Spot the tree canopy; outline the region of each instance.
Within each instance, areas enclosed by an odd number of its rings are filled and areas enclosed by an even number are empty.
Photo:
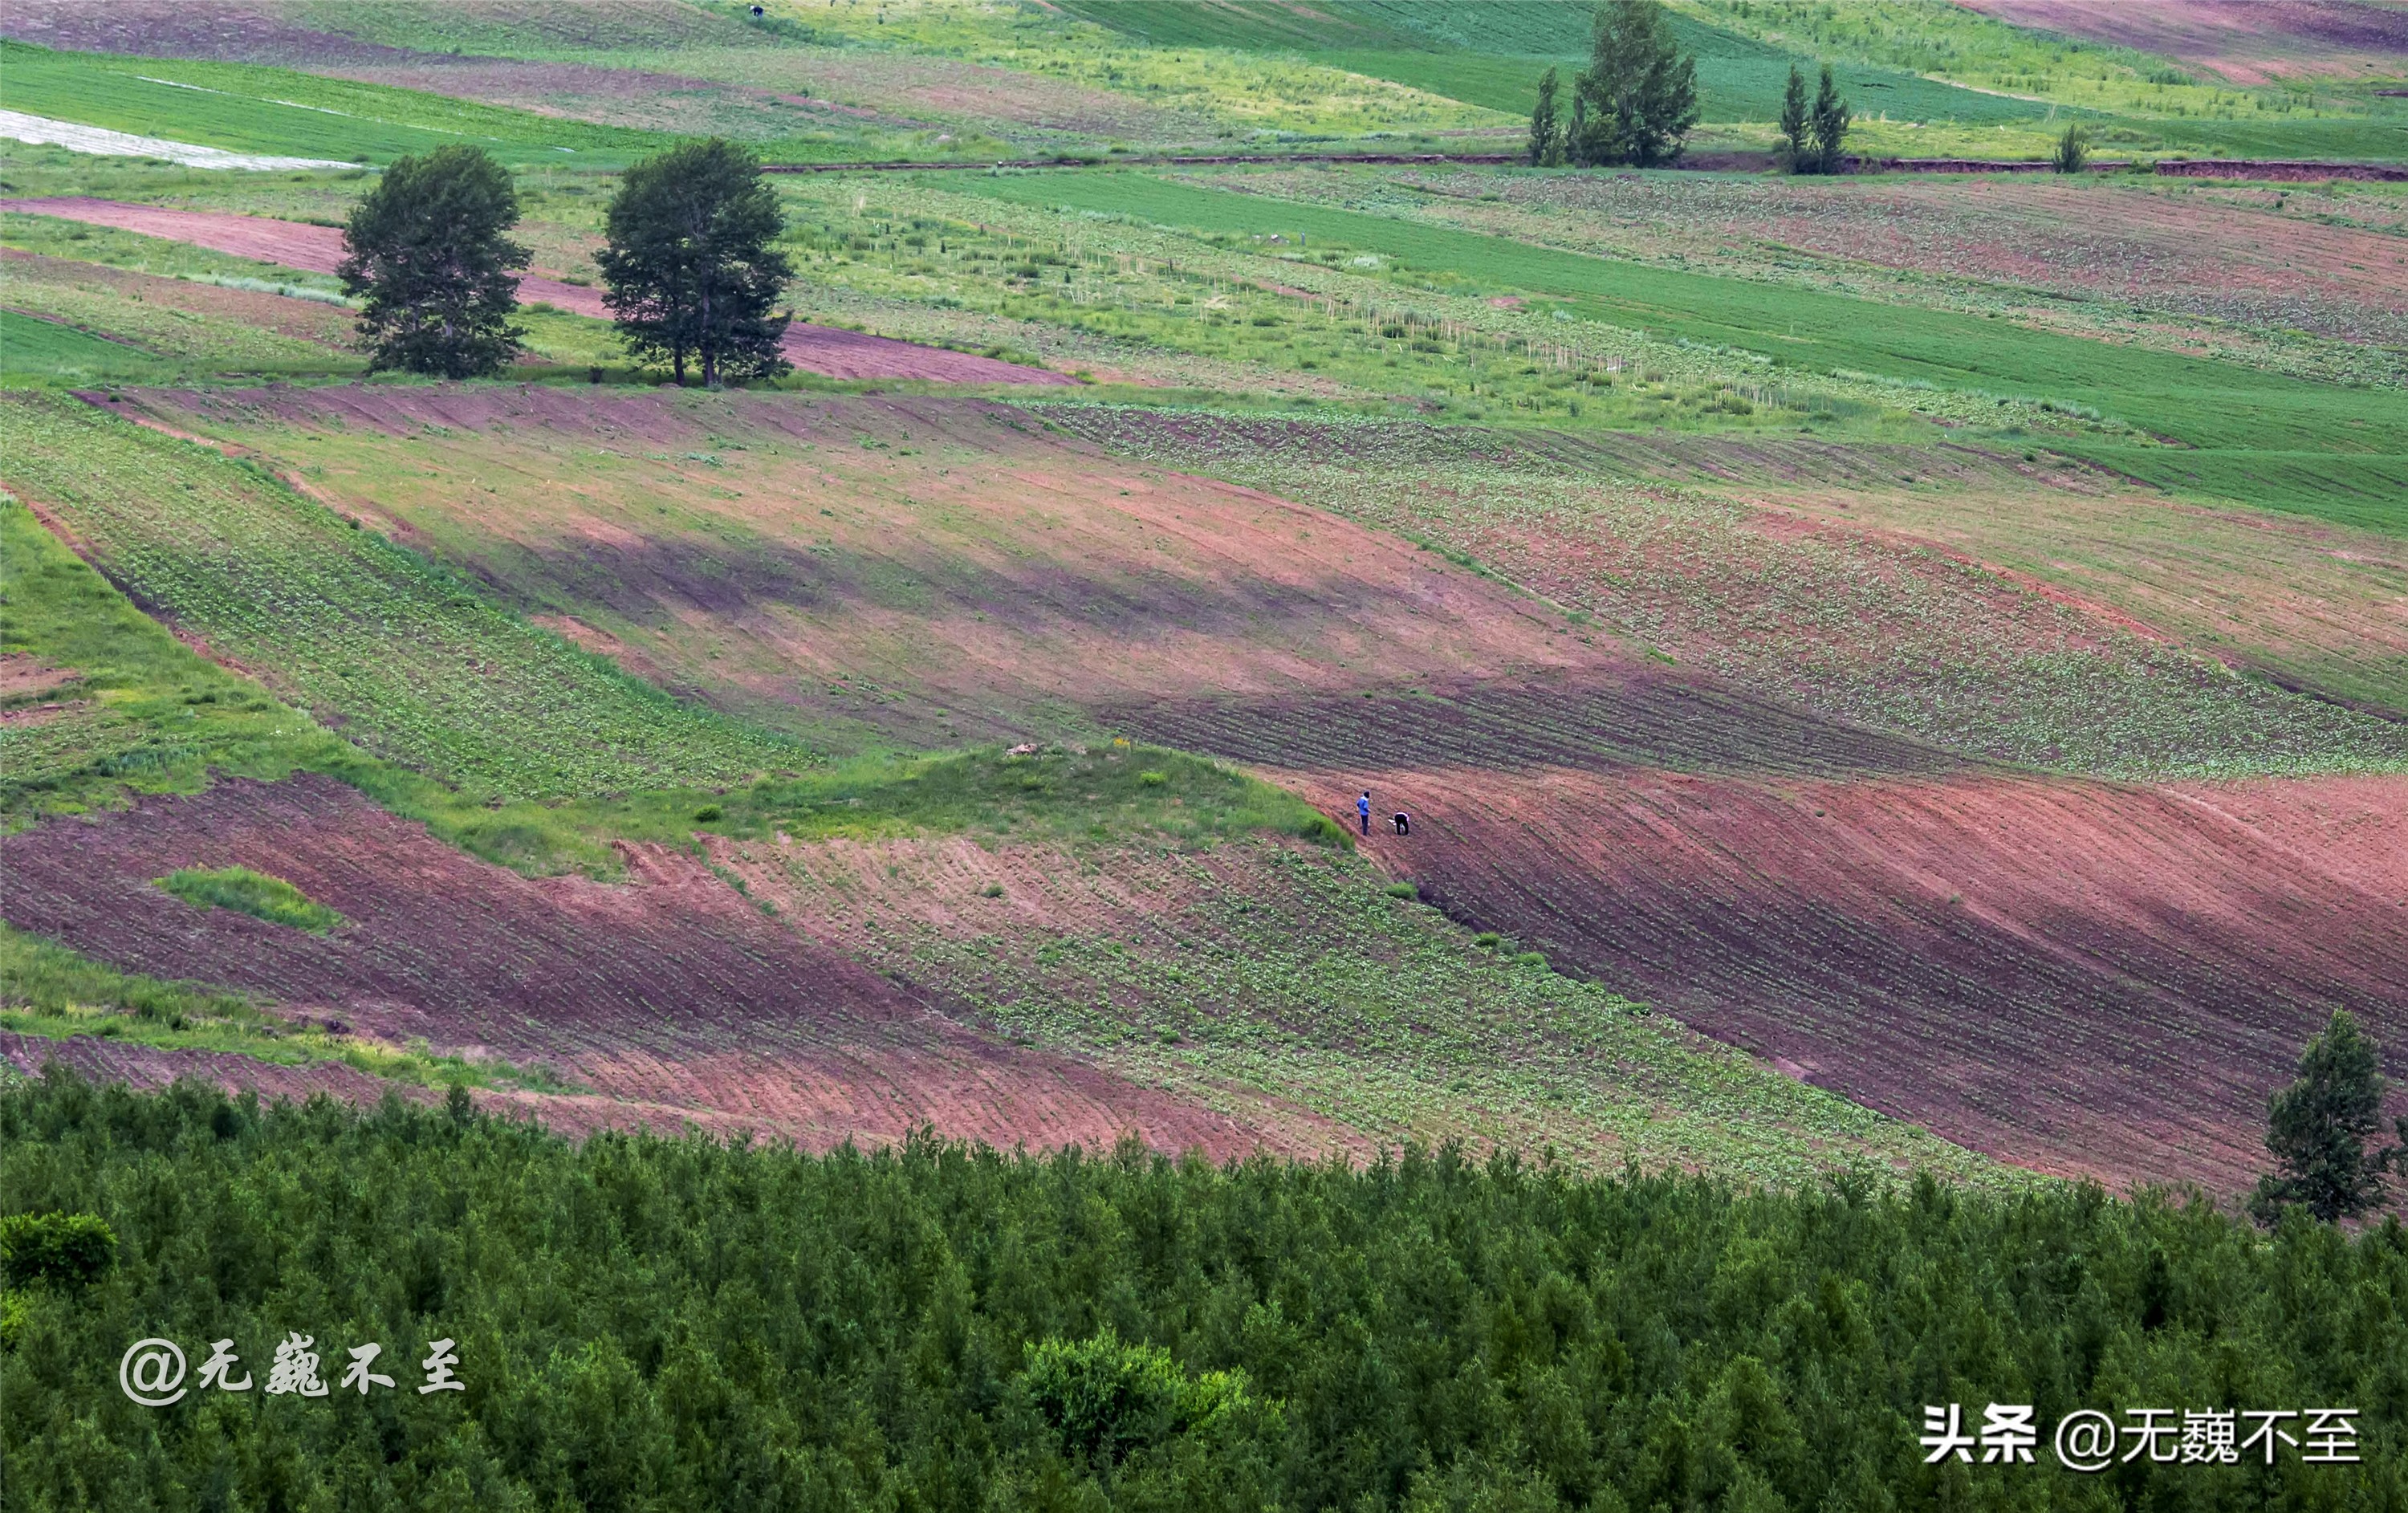
[[[1551,65],[1541,78],[1531,120],[1526,159],[1531,166],[1559,165],[1564,160],[1564,127],[1559,118],[1557,96],[1559,87],[1557,70]]]
[[[625,1510],[839,1509],[1503,1510],[2400,1507],[2408,1483],[2408,1231],[2393,1222],[2353,1236],[2293,1213],[2269,1236],[2206,1204],[2047,1182],[2002,1198],[1872,1173],[1783,1192],[1670,1174],[1598,1176],[1442,1149],[1369,1164],[1175,1161],[1146,1152],[1010,1154],[925,1138],[873,1154],[605,1134],[577,1144],[467,1106],[265,1106],[193,1084],[142,1095],[54,1076],[0,1092],[0,1206],[98,1219],[119,1236],[115,1263],[72,1287],[36,1278],[0,1301],[0,1493],[10,1513],[125,1508],[369,1506]],[[2069,1410],[2358,1408],[2357,1464],[2161,1463],[2144,1455],[2089,1478],[2050,1464],[1930,1463],[1917,1436],[1931,1405],[1961,1404],[1970,1428],[1990,1402],[2032,1405],[2042,1437]],[[299,1333],[325,1358],[327,1399],[207,1389],[164,1409],[129,1403],[116,1378],[122,1353],[156,1336],[200,1359],[222,1339],[264,1385],[274,1345]],[[394,1390],[337,1386],[347,1351],[375,1341]],[[461,1392],[418,1392],[433,1340],[452,1340]]]
[[[337,269],[348,292],[364,300],[359,328],[369,350],[371,370],[396,368],[452,379],[495,373],[515,359],[524,331],[509,323],[527,250],[506,235],[520,220],[519,202],[509,174],[480,147],[457,145],[395,160],[352,210],[345,229],[347,255]]]
[[[630,168],[607,210],[605,249],[595,258],[619,330],[633,354],[647,359],[666,357],[681,385],[690,358],[697,360],[706,385],[730,378],[775,377],[791,369],[779,349],[790,318],[770,313],[794,268],[775,245],[784,227],[780,205],[752,153],[724,139],[714,138],[674,148]]]
[[[1676,160],[1698,117],[1694,60],[1681,53],[1658,0],[1605,0],[1595,14],[1590,68],[1575,79],[1575,128],[1567,146],[1572,161],[1587,164],[1657,164]]]
[[[2267,1145],[2279,1168],[2261,1181],[2252,1207],[2269,1222],[2287,1206],[2300,1206],[2318,1220],[2329,1222],[2359,1216],[2382,1203],[2386,1170],[2397,1163],[2408,1170],[2408,1117],[2398,1120],[2399,1146],[2370,1150],[2368,1144],[2380,1131],[2385,1085],[2376,1043],[2363,1033],[2347,1010],[2336,1010],[2324,1029],[2310,1041],[2300,1059],[2297,1079],[2271,1097]]]
[[[1833,174],[1841,172],[1845,165],[1844,140],[1853,120],[1849,105],[1839,93],[1831,68],[1827,64],[1821,68],[1815,98],[1810,113],[1808,127],[1815,173]]]

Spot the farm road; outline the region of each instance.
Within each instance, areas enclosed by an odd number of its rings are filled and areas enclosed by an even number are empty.
[[[184,210],[82,197],[0,200],[0,210],[50,216],[148,235],[304,271],[332,275],[345,256],[340,229],[245,215]],[[1074,384],[1067,376],[991,358],[797,321],[786,331],[782,350],[797,368],[842,379],[907,378],[965,383]],[[610,316],[599,290],[530,273],[520,281],[522,302],[547,303],[573,314],[606,320]]]

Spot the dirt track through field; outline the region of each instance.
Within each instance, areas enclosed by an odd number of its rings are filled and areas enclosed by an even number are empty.
[[[197,798],[147,798],[127,813],[54,822],[0,840],[7,921],[125,970],[233,986],[392,1044],[423,1036],[437,1053],[491,1054],[580,1083],[580,1094],[518,1099],[568,1127],[692,1120],[724,1132],[745,1127],[814,1145],[896,1140],[921,1123],[1001,1146],[1108,1145],[1128,1132],[1163,1149],[1323,1151],[1354,1143],[1324,1120],[1264,1096],[1249,1122],[1197,1106],[1061,1055],[1000,1042],[825,946],[769,920],[686,854],[655,849],[630,851],[632,880],[623,887],[564,878],[532,881],[459,853],[332,780],[305,775],[274,784],[225,779]],[[245,865],[286,878],[350,921],[323,937],[222,909],[195,910],[151,883],[176,868]],[[150,1076],[212,1069],[186,1053],[125,1052]],[[301,1091],[340,1072],[262,1072],[272,1090]],[[8,1048],[18,1063],[38,1065],[40,1044]]]
[[[333,275],[345,256],[342,232],[336,228],[249,216],[167,208],[81,197],[0,200],[0,210],[57,217],[179,241],[233,255],[323,275]],[[782,350],[796,368],[843,379],[900,378],[950,382],[1070,385],[1076,380],[1063,375],[970,353],[963,353],[844,329],[796,321],[787,327]],[[524,304],[546,303],[575,315],[609,320],[601,290],[532,274],[522,278],[518,295]]]

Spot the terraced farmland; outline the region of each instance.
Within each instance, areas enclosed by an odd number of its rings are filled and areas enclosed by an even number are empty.
[[[2403,878],[2387,849],[2408,759],[2400,198],[2392,186],[1571,172],[1416,164],[800,175],[781,178],[800,376],[752,393],[669,393],[632,382],[601,322],[593,260],[617,166],[684,132],[725,131],[779,158],[991,159],[1041,150],[1512,149],[1536,65],[1578,56],[1583,7],[1391,3],[728,8],[647,0],[580,8],[131,3],[10,12],[11,106],[233,150],[380,163],[462,133],[492,142],[523,186],[536,357],[511,384],[362,383],[330,273],[366,168],[244,175],[7,149],[7,341],[11,615],[0,701],[7,839],[42,886],[34,929],[90,934],[93,969],[191,974],[271,1015],[332,1017],[419,1070],[494,1056],[480,1087],[574,1124],[748,1120],[815,1142],[940,1119],[983,1135],[1338,1150],[1452,1135],[1788,1178],[1852,1159],[2246,1184],[2257,1112],[2290,1045],[2340,1006],[2400,1047]],[[2397,113],[2358,81],[2219,85],[2127,46],[2042,39],[1960,7],[1683,4],[1672,25],[1698,54],[1716,148],[1756,147],[1791,60],[1835,61],[1873,148],[2040,142],[2069,113],[2115,150],[2224,140],[2382,142]],[[322,932],[172,905],[156,878],[236,865],[285,878],[339,918]],[[78,1053],[148,1077],[225,1049],[145,1023],[146,1042]],[[1416,826],[1337,845],[1364,787]],[[354,1087],[298,1039],[271,1085]],[[423,915],[394,868],[474,901]],[[391,944],[417,934],[468,941],[458,962]]]
[[[1344,821],[1355,791],[1416,815],[1414,836],[1366,844],[1451,915],[1966,1146],[2053,1171],[2239,1183],[2274,1049],[2338,1005],[2391,1027],[2406,1001],[2397,870],[2346,871],[2163,778],[2408,769],[2398,724],[2236,678],[2143,623],[1928,550],[1885,547],[1687,489],[1598,484],[1596,470],[1668,467],[1684,453],[1389,422],[1313,422],[1111,407],[750,397],[633,397],[535,390],[476,399],[428,393],[138,396],[146,414],[260,451],[318,490],[668,687],[838,747],[882,739],[1133,737],[1239,760]],[[867,958],[911,963],[984,1003],[1087,1001],[1088,989],[957,943],[982,904],[942,913],[796,879],[862,865],[738,849],[750,887]],[[1105,1017],[1029,1021],[1097,1053],[1130,1054],[1108,1023],[1151,1024],[1162,985],[1132,978]],[[2112,482],[2063,487],[1970,450],[1946,463],[1957,479],[2107,507]],[[1804,445],[1695,452],[1739,481],[1826,465]],[[2400,779],[2377,775],[2315,790],[2358,814],[2386,813]],[[2271,816],[2293,815],[2290,784],[2248,787]],[[1184,1076],[1239,1053],[1202,1045]],[[2040,775],[2034,763],[2140,782]]]

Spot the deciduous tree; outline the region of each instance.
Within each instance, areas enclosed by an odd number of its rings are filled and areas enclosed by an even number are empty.
[[[1788,72],[1778,129],[1784,144],[1784,153],[1787,165],[1792,172],[1807,171],[1809,113],[1804,78],[1794,63]]]
[[[1607,0],[1596,12],[1590,69],[1577,78],[1574,88],[1584,108],[1575,113],[1578,128],[1568,149],[1574,161],[1591,164],[1656,164],[1675,160],[1698,117],[1694,60],[1681,53],[1658,0]]]
[[[366,341],[372,371],[394,368],[453,378],[494,373],[512,362],[524,331],[509,323],[527,250],[506,235],[520,218],[518,201],[509,173],[480,148],[458,144],[393,162],[373,190],[355,207],[345,228],[346,257],[337,269],[348,292],[364,300],[359,330]]]
[[[780,206],[752,154],[721,138],[674,148],[631,168],[607,210],[607,246],[595,258],[622,338],[638,358],[666,357],[682,386],[689,358],[697,359],[707,386],[729,377],[773,377],[790,370],[779,349],[790,317],[771,315],[772,307],[794,270],[775,244],[784,226]]]
[[[1556,68],[1550,66],[1539,80],[1537,101],[1532,114],[1527,156],[1531,166],[1555,165],[1562,162],[1562,128],[1557,107],[1558,76]]]

